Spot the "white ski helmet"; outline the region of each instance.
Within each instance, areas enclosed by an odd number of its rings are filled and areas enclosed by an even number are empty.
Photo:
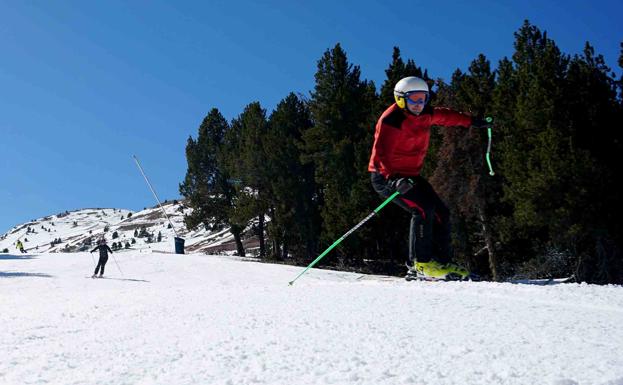
[[[422,92],[426,92],[427,97],[425,102],[428,102],[429,88],[427,83],[422,79],[418,77],[413,76],[409,76],[402,79],[396,83],[394,90],[394,95],[397,105],[402,109],[406,109],[406,102],[405,98],[408,93],[417,91]]]

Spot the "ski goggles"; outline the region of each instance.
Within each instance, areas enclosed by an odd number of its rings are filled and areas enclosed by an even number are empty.
[[[414,105],[425,105],[427,101],[428,97],[428,92],[422,91],[412,91],[405,93],[404,99],[405,98],[407,102],[408,103]]]

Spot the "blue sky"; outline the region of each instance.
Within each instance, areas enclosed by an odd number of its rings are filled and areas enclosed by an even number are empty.
[[[588,39],[618,75],[617,59],[623,35],[622,1],[548,1],[427,1],[395,2],[367,1],[179,1],[0,1],[0,234],[19,223],[50,214],[87,207],[111,207],[138,210],[156,203],[130,156],[136,153],[161,199],[179,198],[178,186],[187,171],[184,150],[188,135],[196,136],[198,126],[211,107],[217,107],[228,120],[236,116],[252,101],[259,101],[269,112],[291,91],[307,94],[313,89],[317,60],[339,41],[351,62],[361,67],[363,77],[381,86],[394,46],[400,46],[404,60],[411,57],[432,76],[448,79],[456,68],[465,70],[478,53],[484,53],[496,67],[498,59],[513,54],[513,34],[526,18],[550,35],[564,53],[579,53]]]

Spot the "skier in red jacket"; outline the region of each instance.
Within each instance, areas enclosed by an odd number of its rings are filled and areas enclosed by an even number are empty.
[[[414,76],[401,79],[394,87],[395,103],[385,110],[376,124],[375,138],[368,169],[371,173],[371,181],[375,191],[385,199],[396,191],[400,191],[400,195],[393,201],[412,215],[409,236],[409,269],[406,279],[419,278],[429,280],[462,280],[472,278],[466,269],[451,262],[451,237],[449,211],[432,187],[420,174],[429,145],[431,125],[442,126],[485,127],[485,121],[446,108],[432,107],[427,104],[429,100],[429,87],[423,79]]]

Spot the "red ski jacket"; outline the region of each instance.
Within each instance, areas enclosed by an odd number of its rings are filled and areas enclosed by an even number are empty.
[[[427,106],[421,114],[416,116],[401,109],[394,103],[383,113],[376,124],[375,139],[368,168],[369,172],[378,172],[387,178],[394,176],[418,176],[421,170],[429,147],[430,129],[431,125],[448,126],[460,126],[469,127],[472,120],[471,116],[445,108]]]

